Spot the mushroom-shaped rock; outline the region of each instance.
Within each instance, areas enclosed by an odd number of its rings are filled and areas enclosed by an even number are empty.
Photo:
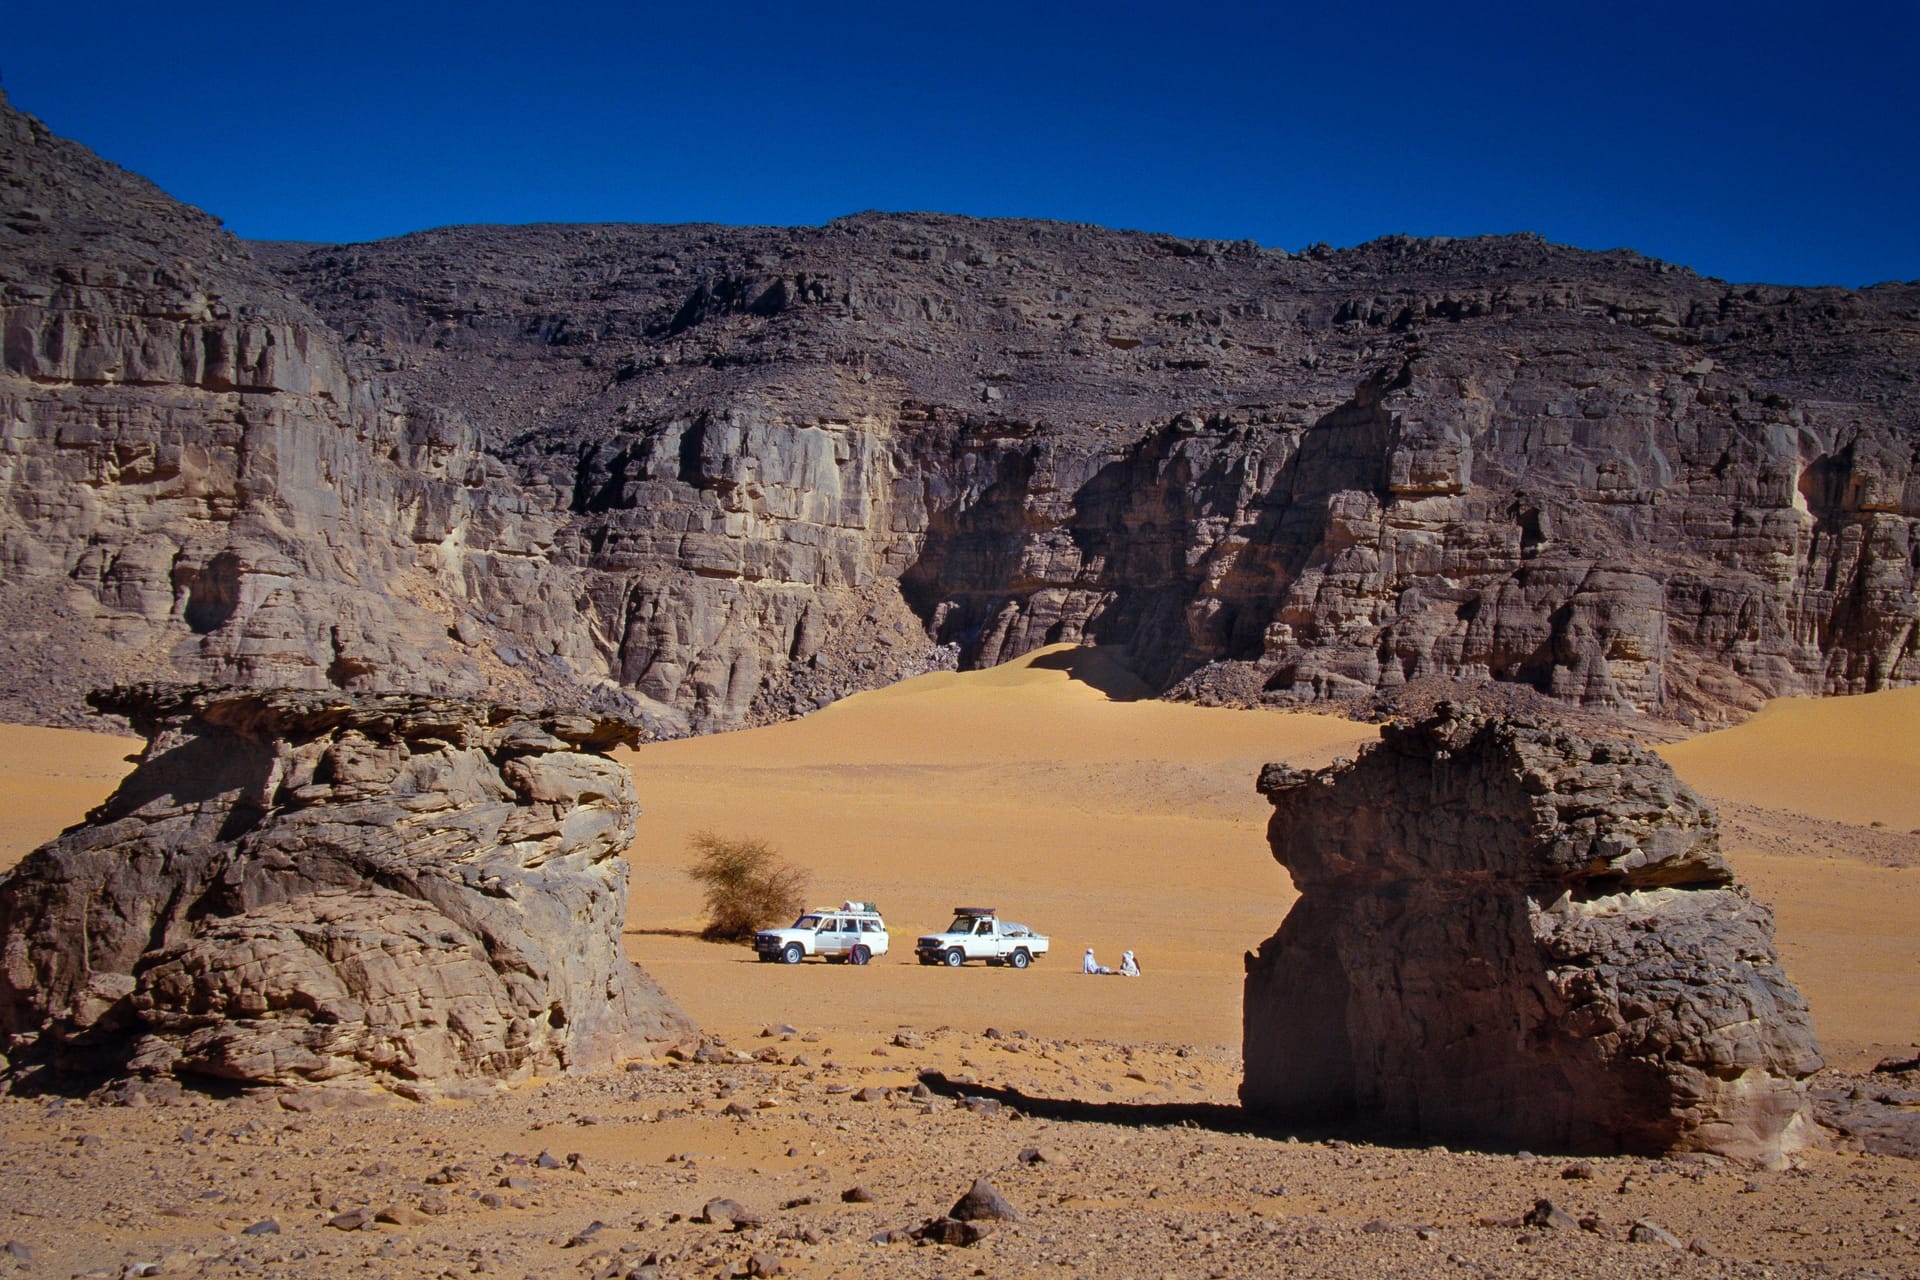
[[[137,767],[89,820],[34,852],[0,883],[0,1030],[11,1037],[13,1062],[41,1069],[167,1074],[269,1085],[360,1078],[419,1088],[455,1078],[499,1078],[607,1066],[691,1025],[622,951],[627,882],[623,858],[639,810],[627,770],[599,753],[637,734],[623,723],[440,698],[144,685],[96,693],[95,706],[125,716],[150,739]]]
[[[1805,1002],[1776,960],[1770,912],[1737,885],[1719,847],[1717,815],[1657,757],[1632,745],[1446,706],[1418,725],[1392,725],[1356,760],[1308,774],[1270,766],[1260,781],[1274,808],[1268,840],[1301,894],[1279,931],[1246,960],[1243,1102],[1260,1113],[1314,1123],[1340,1119],[1371,1131],[1422,1140],[1585,1152],[1700,1150],[1771,1163],[1815,1136],[1803,1079],[1821,1066]]]

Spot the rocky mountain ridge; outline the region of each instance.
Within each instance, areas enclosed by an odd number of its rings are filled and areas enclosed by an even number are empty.
[[[1501,680],[1600,711],[1722,720],[1780,694],[1861,692],[1920,679],[1915,583],[1920,513],[1920,284],[1817,290],[1732,286],[1629,253],[1573,251],[1529,237],[1389,241],[1302,254],[1065,224],[865,213],[817,228],[594,226],[459,227],[353,246],[244,244],[29,118],[6,110],[0,299],[6,313],[0,560],[14,589],[0,609],[0,703],[16,718],[64,719],[98,674],[476,694],[624,710],[671,734],[775,719],[935,666],[989,664],[1059,640],[1119,647],[1154,689],[1206,701],[1390,703],[1434,688]]]

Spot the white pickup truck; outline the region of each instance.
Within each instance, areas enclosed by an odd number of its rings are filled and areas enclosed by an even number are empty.
[[[922,965],[942,964],[955,968],[970,960],[983,960],[990,964],[1003,964],[1022,970],[1049,951],[1050,939],[1020,924],[1000,920],[993,908],[960,907],[955,909],[955,918],[946,931],[919,937],[916,943],[916,957]]]

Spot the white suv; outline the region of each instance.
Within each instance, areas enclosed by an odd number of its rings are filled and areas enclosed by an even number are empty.
[[[804,914],[789,928],[759,931],[752,941],[760,961],[796,964],[809,955],[820,955],[829,961],[863,965],[888,951],[889,939],[884,922],[874,903],[847,901],[838,909],[817,909]]]

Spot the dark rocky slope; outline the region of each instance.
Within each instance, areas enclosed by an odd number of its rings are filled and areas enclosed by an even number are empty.
[[[1920,498],[1920,285],[1814,290],[1731,286],[1625,252],[1585,253],[1522,237],[1447,242],[1398,239],[1303,255],[1080,226],[865,214],[818,228],[559,226],[448,229],[356,246],[242,245],[143,184],[9,112],[0,291],[7,318],[4,562],[17,585],[5,627],[18,659],[0,687],[9,714],[53,717],[74,703],[83,662],[314,685],[514,690],[641,711],[669,732],[776,718],[937,664],[994,662],[1058,639],[1122,646],[1156,689],[1229,701],[1390,700],[1445,682],[1515,681],[1569,704],[1718,720],[1776,694],[1857,692],[1920,679],[1914,583]],[[241,371],[210,373],[173,352],[206,350],[211,325]]]

